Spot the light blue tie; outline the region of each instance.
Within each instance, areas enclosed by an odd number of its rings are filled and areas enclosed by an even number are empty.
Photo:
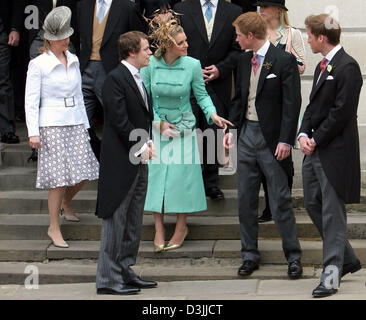
[[[211,4],[210,0],[208,0],[207,2],[206,0],[207,10],[206,8],[205,16],[208,22],[209,23],[212,17],[212,2]]]
[[[98,0],[100,5],[99,9],[97,13],[97,18],[99,22],[99,24],[101,23],[104,18],[105,14],[105,9],[106,9],[105,5],[105,1],[103,0]]]

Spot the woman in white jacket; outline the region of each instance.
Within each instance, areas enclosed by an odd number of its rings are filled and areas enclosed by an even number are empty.
[[[45,20],[44,27],[45,31],[43,53],[29,63],[26,86],[25,103],[26,120],[30,146],[39,150],[36,187],[42,189],[49,189],[48,205],[50,216],[50,226],[48,230],[48,235],[55,246],[67,248],[68,244],[64,240],[60,230],[59,221],[59,214],[63,213],[65,220],[78,222],[80,220],[73,214],[70,204],[71,200],[82,187],[86,180],[98,180],[99,165],[91,149],[87,132],[89,124],[85,109],[81,87],[81,78],[78,58],[68,51],[69,39],[74,30],[70,27],[71,11],[68,7],[57,7],[49,13]]]

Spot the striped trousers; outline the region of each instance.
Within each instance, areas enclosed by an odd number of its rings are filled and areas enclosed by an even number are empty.
[[[148,166],[142,163],[139,167],[138,173],[126,197],[111,217],[103,219],[100,249],[96,281],[96,288],[108,288],[119,291],[124,285],[138,276],[135,273],[131,268],[136,262],[141,235],[144,206],[147,188],[148,176]]]

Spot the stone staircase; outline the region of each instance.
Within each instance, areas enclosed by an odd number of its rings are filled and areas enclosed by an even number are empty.
[[[55,248],[46,235],[49,221],[47,205],[47,191],[39,191],[34,188],[36,176],[36,164],[26,162],[30,152],[27,144],[24,123],[18,131],[23,141],[18,145],[3,145],[1,153],[2,165],[0,169],[0,284],[12,283],[23,284],[26,277],[25,270],[28,265],[36,266],[39,271],[40,283],[62,283],[91,282],[95,280],[101,230],[101,221],[94,215],[96,194],[96,182],[89,182],[73,201],[73,208],[82,220],[79,224],[60,220],[63,235],[70,245],[68,249]],[[137,264],[134,268],[141,275],[160,281],[230,279],[237,279],[237,268],[241,265],[240,250],[240,236],[237,209],[236,175],[221,171],[220,186],[224,190],[226,199],[218,202],[207,199],[209,209],[205,212],[191,215],[188,219],[190,232],[182,248],[175,251],[165,252],[157,254],[153,252],[154,223],[152,213],[145,212],[142,237]],[[303,199],[301,187],[301,177],[296,176],[293,196],[298,232],[303,250],[304,278],[316,277],[322,259],[322,247],[319,235],[303,208]],[[261,268],[251,277],[262,279],[287,279],[287,266],[282,250],[281,240],[273,222],[260,224],[259,233],[259,246],[261,253]],[[348,206],[348,235],[362,263],[366,263],[366,194],[362,194],[362,204]],[[175,215],[166,216],[166,240],[170,237],[175,228]],[[262,191],[260,197],[260,212],[264,201]],[[301,158],[295,156],[295,164],[301,162]]]
[[[101,225],[101,221],[94,216],[96,193],[96,182],[88,183],[74,200],[73,209],[82,218],[80,223],[62,221],[62,232],[71,247],[67,249],[54,248],[46,234],[49,221],[47,206],[47,192],[35,190],[36,163],[26,163],[30,153],[26,137],[25,125],[21,124],[17,131],[23,143],[17,145],[0,145],[0,284],[23,284],[27,275],[26,268],[31,265],[38,268],[40,284],[95,282]],[[157,254],[153,253],[153,239],[154,233],[153,216],[149,213],[145,213],[142,239],[137,263],[134,269],[139,275],[159,281],[230,279],[238,279],[237,270],[241,263],[239,227],[237,213],[236,175],[228,175],[222,172],[221,185],[225,192],[225,201],[215,202],[208,199],[208,211],[191,215],[188,220],[190,232],[182,248],[175,251],[165,252]],[[303,33],[307,54],[307,67],[302,79],[302,113],[307,105],[316,64],[321,60],[321,56],[312,54],[309,46],[306,42],[307,38],[304,22],[306,15],[323,13],[327,8],[338,12],[343,31],[342,42],[346,50],[359,61],[364,79],[366,72],[366,57],[363,50],[366,39],[366,23],[364,17],[366,2],[362,0],[352,0],[351,3],[339,0],[307,1],[287,0],[286,4],[289,9],[290,20],[293,26],[300,28]],[[295,170],[293,197],[298,231],[303,252],[304,278],[318,278],[322,259],[322,248],[318,233],[308,217],[303,207],[301,176],[302,155],[297,149],[293,154]],[[365,85],[362,90],[358,112],[360,140],[362,184],[362,193],[361,204],[347,206],[348,216],[348,237],[362,263],[366,265],[366,154],[364,140],[366,136]],[[273,222],[259,225],[259,246],[261,253],[261,268],[251,276],[256,279],[287,279],[287,267],[278,233]],[[166,240],[174,230],[175,216],[166,216]],[[263,207],[263,196],[261,192],[260,211]]]

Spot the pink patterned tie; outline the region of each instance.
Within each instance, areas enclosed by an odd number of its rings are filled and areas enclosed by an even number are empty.
[[[251,61],[254,74],[256,77],[256,74],[259,68],[260,67],[259,62],[257,58],[258,54],[256,54],[252,57]]]
[[[325,70],[327,66],[327,59],[325,58],[323,58],[320,65],[321,73],[322,75]]]

